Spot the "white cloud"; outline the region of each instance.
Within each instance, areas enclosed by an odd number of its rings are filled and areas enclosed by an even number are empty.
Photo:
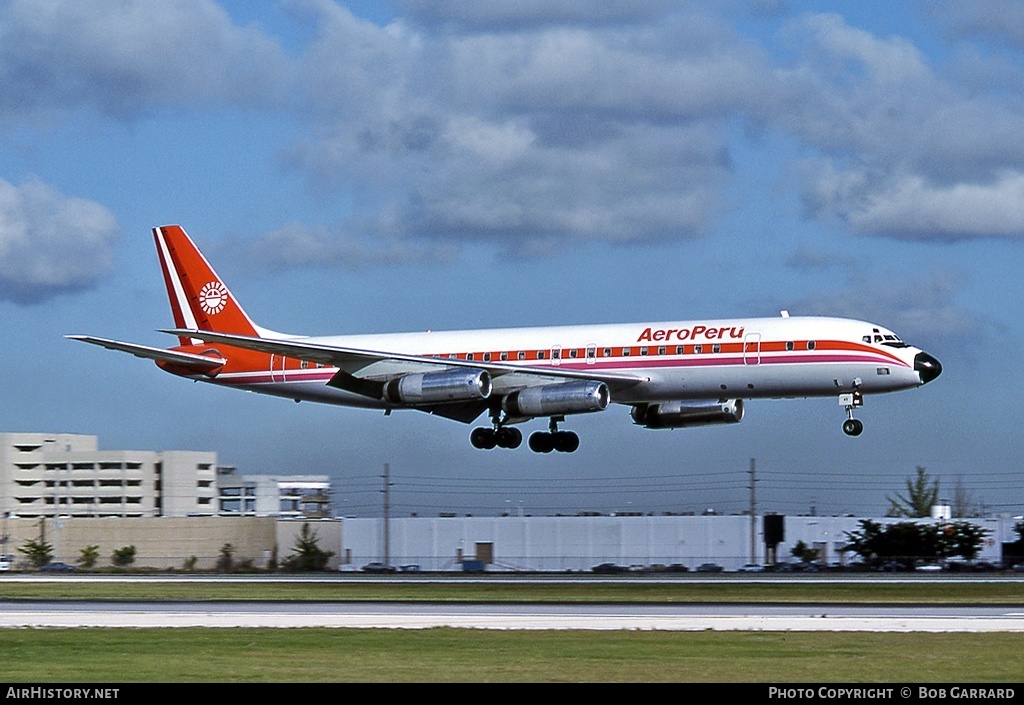
[[[938,270],[910,279],[877,269],[867,274],[853,273],[847,282],[828,292],[822,292],[805,301],[789,302],[787,306],[792,314],[809,315],[841,316],[874,322],[888,327],[912,344],[927,347],[939,341],[946,342],[940,348],[954,347],[954,343],[968,347],[967,342],[993,332],[990,321],[958,305],[956,299],[963,287],[962,274],[948,270]]]
[[[235,26],[224,9],[210,0],[187,0],[172,3],[147,0],[97,0],[86,4],[72,0],[11,0],[0,5],[0,115],[10,118],[34,118],[86,106],[106,115],[127,119],[158,106],[189,104],[195,102],[239,102],[264,105],[281,101],[284,71],[283,54],[275,42],[256,28]]]
[[[220,250],[231,255],[233,259],[245,262],[252,268],[270,271],[294,267],[323,266],[336,266],[354,270],[368,266],[420,263],[449,263],[456,259],[454,248],[444,245],[423,245],[381,234],[374,238],[354,235],[342,227],[307,226],[300,223],[290,223],[256,239],[251,238],[229,237],[218,246]]]
[[[901,237],[929,237],[949,240],[983,236],[994,237],[1024,237],[1024,173],[1006,170],[989,183],[971,183],[961,182],[950,185],[930,184],[917,174],[896,179],[885,190],[878,190],[864,199],[863,203],[848,214],[848,221],[857,231],[886,234]]]
[[[928,3],[927,11],[938,18],[951,34],[958,36],[979,36],[1001,40],[1017,46],[1024,46],[1024,6],[1016,0],[987,0],[981,3],[973,3],[956,0],[935,0]]]
[[[837,218],[855,232],[924,239],[1020,235],[1014,174],[1024,174],[1024,112],[1018,99],[965,82],[964,74],[949,73],[906,36],[878,36],[833,14],[808,13],[784,22],[778,36],[764,38],[737,21],[737,5],[652,3],[519,3],[513,11],[500,3],[415,0],[397,4],[397,18],[384,26],[357,17],[341,4],[324,0],[294,0],[288,7],[310,19],[311,33],[286,55],[277,38],[256,25],[241,26],[213,0],[183,2],[12,0],[0,8],[0,118],[12,120],[88,107],[108,116],[133,117],[163,106],[281,109],[295,119],[295,138],[279,152],[284,165],[303,174],[320,193],[345,192],[355,211],[350,223],[303,229],[350,244],[362,238],[369,253],[383,232],[394,242],[489,242],[506,252],[556,250],[571,242],[649,242],[700,236],[714,231],[725,202],[743,127],[757,127],[768,139],[795,140],[813,167],[803,170],[802,197],[815,218]]]
[[[43,301],[59,294],[90,288],[112,268],[112,244],[119,233],[116,218],[107,208],[93,201],[66,196],[49,185],[34,180],[18,187],[0,179],[0,299],[29,303]]]
[[[904,37],[878,37],[849,25],[838,15],[811,15],[789,22],[782,39],[801,51],[794,65],[778,69],[779,81],[789,98],[772,121],[774,127],[791,132],[815,151],[803,164],[805,207],[813,218],[837,218],[855,232],[908,239],[947,240],[977,237],[1024,237],[1024,213],[1020,200],[1024,169],[1024,114],[1019,101],[947,75]]]

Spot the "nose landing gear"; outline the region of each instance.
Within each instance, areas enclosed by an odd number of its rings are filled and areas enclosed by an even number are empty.
[[[847,435],[853,437],[859,436],[863,431],[864,427],[863,422],[853,417],[854,409],[863,405],[863,395],[858,389],[853,392],[839,395],[839,404],[845,407],[847,414],[847,418],[842,425],[843,432]]]

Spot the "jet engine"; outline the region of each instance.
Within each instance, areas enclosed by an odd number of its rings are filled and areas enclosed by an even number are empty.
[[[502,407],[510,417],[526,417],[553,416],[600,411],[606,408],[610,400],[610,395],[607,385],[601,382],[589,381],[570,382],[526,388],[507,395],[502,402]]]
[[[743,417],[744,409],[742,400],[736,399],[714,403],[708,402],[689,402],[677,401],[633,406],[631,414],[634,423],[651,429],[670,428],[681,428],[711,425],[739,423]]]
[[[404,375],[386,383],[383,394],[385,400],[391,403],[417,404],[480,400],[488,398],[491,392],[491,376],[486,370],[474,369],[456,369],[436,372]]]

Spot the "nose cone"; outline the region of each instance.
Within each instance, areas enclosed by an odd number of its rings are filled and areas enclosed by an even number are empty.
[[[939,361],[934,357],[924,352],[920,352],[915,357],[914,364],[914,368],[919,374],[923,384],[927,383],[938,377],[941,373],[942,367]]]

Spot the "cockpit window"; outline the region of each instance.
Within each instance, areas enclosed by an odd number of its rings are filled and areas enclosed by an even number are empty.
[[[882,333],[878,328],[874,328],[872,335],[868,335],[862,336],[862,340],[867,343],[873,342],[884,346],[895,348],[906,348],[910,346],[902,341],[898,336],[890,332]]]
[[[887,332],[883,333],[878,329],[873,329],[873,342],[885,346],[895,348],[906,348],[910,346],[902,341],[899,337],[892,333]],[[869,335],[862,338],[867,342],[869,341]]]

